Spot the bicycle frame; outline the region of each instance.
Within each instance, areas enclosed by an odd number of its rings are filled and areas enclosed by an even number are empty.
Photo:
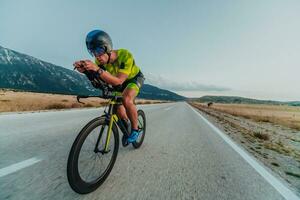
[[[111,138],[112,128],[114,123],[119,127],[118,123],[117,123],[119,119],[116,113],[115,112],[115,105],[119,105],[123,104],[119,101],[123,98],[121,97],[114,97],[116,98],[111,99],[109,103],[109,109],[107,113],[105,111],[105,116],[109,123],[108,127],[106,140],[105,143],[104,152],[108,152],[108,148],[110,139]],[[98,145],[100,139],[102,135],[103,130],[103,126],[102,128],[97,141],[96,147],[97,149]],[[123,134],[124,134],[123,130],[120,128],[122,130]],[[128,134],[127,132],[126,134]]]
[[[122,105],[122,96],[120,96],[114,95],[109,97],[111,98],[107,105],[109,105],[109,107],[108,112],[104,111],[105,115],[101,116],[104,117],[105,117],[105,119],[108,124],[108,128],[106,137],[105,141],[105,145],[103,149],[99,150],[98,147],[98,146],[104,130],[104,126],[103,125],[98,136],[96,144],[94,150],[95,153],[100,152],[103,154],[109,152],[108,148],[114,123],[119,127],[123,134],[127,135],[128,136],[129,135],[128,130],[127,130],[122,122],[118,123],[119,121],[119,117],[117,116],[115,106],[118,105]],[[83,103],[79,101],[80,98],[97,97],[99,96],[77,96],[77,101],[81,103]]]
[[[112,114],[110,119],[108,131],[105,144],[105,148],[104,148],[106,152],[107,152],[110,139],[112,130],[113,123],[117,123],[118,119],[118,118],[116,114]]]

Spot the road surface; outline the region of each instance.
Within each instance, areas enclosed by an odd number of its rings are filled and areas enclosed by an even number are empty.
[[[62,199],[67,200],[88,199],[156,199],[213,199],[226,199],[230,200],[241,199],[260,199],[264,200],[299,199],[289,188],[279,188],[286,184],[276,179],[281,184],[270,184],[270,180],[246,159],[231,145],[194,110],[185,102],[161,104],[138,106],[145,111],[147,120],[147,130],[144,143],[140,149],[136,150],[131,147],[120,147],[118,157],[112,172],[104,184],[92,194],[80,195],[72,191],[67,181],[66,170],[68,155],[72,144],[77,134],[88,121],[102,114],[103,109],[81,109],[65,111],[56,111],[16,114],[0,114],[0,199]]]

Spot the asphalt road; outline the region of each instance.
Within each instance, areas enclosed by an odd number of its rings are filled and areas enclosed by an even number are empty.
[[[147,120],[147,130],[144,143],[140,149],[136,150],[129,146],[125,148],[120,147],[118,158],[110,175],[104,184],[92,194],[80,195],[74,192],[69,186],[66,174],[67,159],[72,144],[77,134],[88,121],[102,114],[103,109],[93,109],[17,114],[0,114],[0,199],[88,199],[173,199],[231,199],[260,199],[264,200],[291,199],[299,199],[290,191],[280,194],[280,188],[273,185],[251,165],[209,125],[185,102],[139,106],[145,111]]]

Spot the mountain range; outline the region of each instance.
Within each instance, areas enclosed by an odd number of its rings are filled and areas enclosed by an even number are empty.
[[[288,102],[282,101],[263,100],[260,100],[254,99],[241,97],[235,96],[202,96],[204,97],[196,98],[191,98],[188,100],[192,101],[196,101],[204,103],[212,102],[215,103],[226,103],[245,104],[260,104],[279,105],[299,106],[300,106],[300,101],[286,101]]]
[[[20,53],[10,49],[6,48],[0,46],[0,88],[16,89],[25,91],[49,93],[65,94],[78,95],[78,94],[85,95],[96,95],[101,94],[99,90],[94,88],[86,77],[86,76],[78,72],[46,62],[25,54]],[[159,88],[145,83],[140,92],[138,97],[148,99],[154,99],[178,101],[186,99],[186,98],[170,91]]]
[[[86,76],[78,72],[40,60],[31,56],[17,52],[13,50],[6,48],[0,46],[0,88],[17,89],[17,90],[47,93],[65,94],[76,95],[98,95],[102,93],[99,90],[94,88],[86,77]],[[232,96],[205,96],[198,98],[187,98],[170,91],[158,88],[158,87],[148,84],[144,84],[138,96],[139,98],[178,101],[186,100],[203,102],[226,103],[261,104],[283,105],[300,106],[300,101],[295,101],[285,102],[281,101],[261,100]]]

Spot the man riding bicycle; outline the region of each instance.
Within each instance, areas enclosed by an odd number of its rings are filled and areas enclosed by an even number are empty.
[[[124,49],[113,50],[112,40],[109,35],[105,32],[101,30],[93,30],[87,34],[86,39],[86,45],[88,50],[91,55],[95,57],[95,62],[88,60],[81,61],[77,61],[73,64],[78,71],[82,73],[86,71],[91,71],[95,72],[99,74],[100,78],[108,84],[112,85],[117,91],[122,93],[123,99],[122,105],[118,105],[117,112],[118,116],[123,120],[127,121],[129,119],[131,123],[131,133],[127,140],[130,143],[135,142],[139,135],[137,118],[138,118],[137,110],[134,101],[135,98],[138,94],[143,84],[145,79],[139,67],[136,65],[132,55],[128,50]]]

